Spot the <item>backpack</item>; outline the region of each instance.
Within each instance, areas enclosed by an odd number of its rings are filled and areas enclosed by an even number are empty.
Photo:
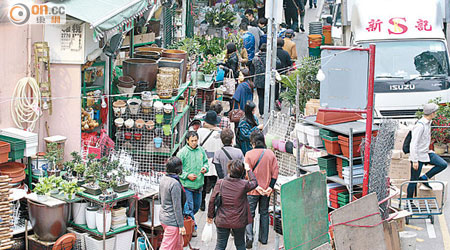
[[[412,135],[412,131],[410,130],[404,140],[402,149],[403,153],[407,154],[410,153],[410,146]]]

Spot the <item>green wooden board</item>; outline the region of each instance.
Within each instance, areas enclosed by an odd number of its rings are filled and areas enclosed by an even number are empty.
[[[313,249],[329,242],[328,229],[328,212],[326,196],[326,176],[319,172],[314,172],[291,181],[281,186],[281,201],[283,234],[285,249]]]

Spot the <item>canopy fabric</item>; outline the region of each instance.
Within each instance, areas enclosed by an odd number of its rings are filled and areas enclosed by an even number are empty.
[[[135,18],[143,14],[149,7],[149,0],[66,0],[61,4],[65,6],[66,14],[73,17],[89,23],[94,30],[94,39],[97,40],[105,36],[109,37],[117,32],[125,24],[129,23]]]

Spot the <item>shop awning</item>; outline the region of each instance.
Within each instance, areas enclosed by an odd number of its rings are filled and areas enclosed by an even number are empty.
[[[94,30],[94,39],[98,40],[105,35],[109,37],[118,31],[125,24],[129,23],[135,18],[141,15],[148,9],[151,4],[149,0],[67,0],[62,3],[65,6],[66,14],[73,17],[86,22],[89,23]]]

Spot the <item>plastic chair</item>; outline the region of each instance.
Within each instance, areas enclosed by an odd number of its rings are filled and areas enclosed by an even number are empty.
[[[71,250],[76,242],[76,235],[73,233],[67,233],[59,238],[55,243],[52,249],[53,250]]]

